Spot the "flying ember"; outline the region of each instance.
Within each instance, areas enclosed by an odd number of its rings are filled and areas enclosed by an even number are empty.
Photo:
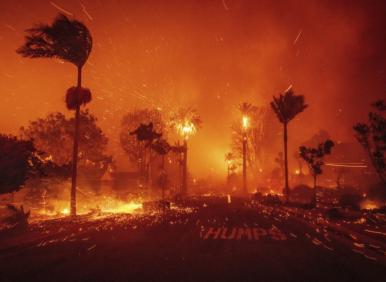
[[[386,276],[386,41],[386,1],[322,1],[216,0],[76,1],[0,0],[0,281],[316,281],[384,281]]]

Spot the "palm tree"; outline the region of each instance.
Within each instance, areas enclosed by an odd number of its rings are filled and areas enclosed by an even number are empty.
[[[289,196],[288,173],[288,165],[287,142],[288,144],[287,129],[288,123],[293,119],[300,113],[306,109],[308,105],[304,102],[304,96],[300,95],[295,95],[291,87],[285,91],[278,97],[273,97],[273,101],[271,102],[271,106],[276,115],[279,120],[283,125],[284,133],[284,156],[285,178],[285,187],[286,201],[289,202]]]
[[[145,153],[146,153],[146,148],[150,149],[148,150],[149,154],[148,161],[146,160],[146,156],[145,154],[144,160],[145,158],[146,170],[147,180],[151,185],[151,164],[152,160],[151,153],[153,142],[158,140],[162,137],[162,133],[157,133],[153,128],[153,122],[150,122],[148,125],[141,123],[137,129],[131,132],[128,133],[131,135],[136,135],[136,138],[138,142],[145,142],[145,147],[144,145]]]
[[[323,170],[321,169],[324,164],[324,160],[325,155],[331,154],[332,149],[335,145],[333,141],[329,139],[319,144],[317,148],[302,146],[299,147],[299,155],[307,164],[309,168],[310,174],[313,176],[314,184],[312,204],[316,208],[316,201],[317,195],[316,191],[317,187],[317,176],[322,174]]]
[[[225,159],[227,166],[227,182],[228,184],[231,176],[234,172],[237,167],[236,162],[235,164],[236,158],[236,157],[234,153],[233,152],[229,152],[225,154]]]
[[[82,69],[87,60],[92,49],[92,37],[87,27],[81,22],[74,19],[70,19],[63,14],[59,14],[50,25],[41,24],[26,30],[25,43],[16,51],[24,57],[35,58],[57,58],[71,63],[75,65],[77,69],[77,86],[68,89],[66,97],[66,103],[69,110],[75,110],[75,127],[73,148],[72,171],[71,202],[71,215],[76,216],[76,195],[77,173],[78,149],[79,129],[80,107],[91,101],[91,94],[90,90],[81,87],[82,73]]]
[[[242,154],[243,158],[243,191],[246,195],[248,191],[247,184],[247,141],[248,136],[247,135],[247,131],[249,127],[250,119],[250,114],[257,108],[250,103],[244,102],[239,106],[239,109],[242,115],[242,121],[241,125],[243,137],[242,140],[243,140],[242,144],[243,152]]]
[[[168,176],[166,172],[165,165],[165,158],[171,149],[172,148],[165,138],[164,139],[158,138],[151,146],[153,147],[151,147],[157,154],[161,156],[162,160],[161,167],[161,173],[158,178],[157,181],[158,185],[162,190],[162,202],[165,203],[165,188],[167,188],[168,182]],[[163,207],[164,209],[164,204]]]
[[[195,109],[189,107],[187,108],[180,108],[176,113],[172,113],[170,119],[170,123],[171,127],[175,129],[180,136],[183,137],[183,149],[182,172],[182,178],[181,193],[186,196],[187,190],[187,152],[188,148],[187,146],[187,142],[190,137],[195,134],[197,130],[201,127],[202,121],[200,116]]]

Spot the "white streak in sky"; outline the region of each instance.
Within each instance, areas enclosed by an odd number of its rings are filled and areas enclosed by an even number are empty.
[[[57,9],[65,14],[66,14],[70,16],[74,16],[74,14],[63,8],[57,4],[51,1],[50,0],[50,4]]]
[[[293,45],[295,45],[299,39],[302,33],[302,30],[300,30],[295,39],[293,43]]]
[[[86,9],[86,8],[80,1],[80,4],[82,8],[83,13],[88,17],[91,22],[93,20],[93,18]]]
[[[8,24],[4,24],[4,26],[13,31],[17,31],[16,30],[13,26]]]
[[[225,0],[222,0],[222,4],[223,4],[225,10],[228,11],[229,9],[229,8],[226,3]]]

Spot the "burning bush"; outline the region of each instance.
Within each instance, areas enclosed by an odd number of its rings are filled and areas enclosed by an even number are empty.
[[[28,219],[30,215],[30,211],[26,212],[24,210],[23,206],[19,206],[21,207],[19,208],[11,204],[6,205],[6,210],[3,215],[2,224],[6,228],[3,228],[7,230],[18,231],[23,231],[27,230],[28,226]]]
[[[264,197],[263,202],[264,204],[269,205],[280,205],[282,203],[278,195],[274,194],[268,194]]]

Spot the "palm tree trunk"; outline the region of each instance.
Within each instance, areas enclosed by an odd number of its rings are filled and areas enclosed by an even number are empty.
[[[285,176],[285,196],[287,204],[289,201],[289,192],[288,175],[288,159],[287,144],[288,140],[287,131],[287,123],[284,123],[284,158]]]
[[[80,105],[78,104],[76,108],[75,115],[75,126],[74,137],[73,148],[72,169],[72,175],[71,196],[71,216],[76,216],[76,200],[77,178],[77,173],[78,153],[79,131],[80,109]],[[83,68],[79,67],[77,69],[78,73],[77,86],[79,88],[81,88],[81,79],[82,69]]]

